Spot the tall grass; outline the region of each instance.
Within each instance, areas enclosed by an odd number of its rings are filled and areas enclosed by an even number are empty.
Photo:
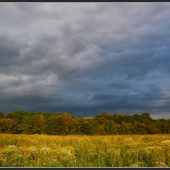
[[[28,135],[20,134],[16,135],[8,134],[0,134],[0,166],[3,167],[170,167],[170,135],[166,134],[152,135],[123,135],[101,136],[72,135],[64,136],[32,135]]]

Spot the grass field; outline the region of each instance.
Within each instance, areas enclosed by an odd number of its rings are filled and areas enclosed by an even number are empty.
[[[148,135],[123,135],[101,136],[80,136],[76,135],[60,136],[36,135],[28,135],[20,134],[16,135],[8,134],[0,134],[0,166],[3,167],[170,167],[170,134]]]

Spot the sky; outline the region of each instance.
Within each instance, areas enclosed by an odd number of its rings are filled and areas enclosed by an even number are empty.
[[[116,113],[126,115],[141,114],[145,112],[149,113],[153,119],[170,119],[170,3],[129,3],[104,2],[88,3],[68,3],[64,2],[44,3],[19,2],[15,3],[11,3],[0,2],[0,110],[5,114],[17,110],[22,110],[32,112],[48,112],[53,114],[59,112],[67,112],[78,117],[93,117],[104,112],[111,114]]]

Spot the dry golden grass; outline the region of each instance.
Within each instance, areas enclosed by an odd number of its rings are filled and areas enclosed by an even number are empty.
[[[29,135],[19,134],[15,135],[9,134],[0,134],[0,166],[3,167],[170,167],[170,134],[146,135],[116,135],[104,136],[70,135],[66,136],[42,135]]]

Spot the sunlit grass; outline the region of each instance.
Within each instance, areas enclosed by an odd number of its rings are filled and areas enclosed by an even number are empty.
[[[20,134],[16,135],[8,134],[0,134],[0,166],[3,167],[170,167],[170,134],[148,135],[123,135],[97,136],[75,135],[62,136],[38,135],[28,135]]]

